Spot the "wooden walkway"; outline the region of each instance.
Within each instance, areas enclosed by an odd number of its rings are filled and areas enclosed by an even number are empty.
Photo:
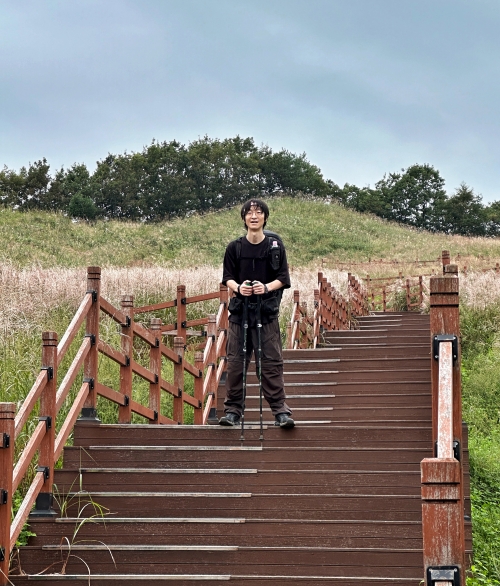
[[[240,442],[240,429],[215,426],[103,425],[77,423],[74,433],[74,446],[64,448],[64,468],[54,475],[63,515],[53,520],[30,520],[36,535],[21,551],[21,567],[28,576],[9,576],[15,586],[41,581],[49,586],[76,579],[98,586],[126,582],[187,585],[230,581],[238,586],[256,586],[260,584],[313,586],[324,583],[346,586],[373,585],[418,586],[423,577],[420,461],[432,455],[430,343],[429,316],[412,313],[389,313],[358,318],[358,330],[327,332],[322,348],[284,351],[286,390],[297,426],[292,431],[275,428],[268,408],[265,413],[264,442],[259,442],[257,381],[254,374],[249,376],[245,442]],[[468,452],[464,445],[466,512],[469,508]],[[224,392],[220,388],[218,409],[220,417]],[[65,571],[57,575],[34,575],[48,568],[47,573]],[[94,503],[109,510],[102,517]],[[466,526],[468,551],[470,547],[470,524]]]

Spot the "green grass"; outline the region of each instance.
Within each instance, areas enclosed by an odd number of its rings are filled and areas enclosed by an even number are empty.
[[[129,266],[139,264],[172,264],[183,267],[201,264],[220,264],[227,242],[243,233],[239,210],[235,209],[156,224],[147,224],[112,221],[90,225],[84,222],[76,223],[61,215],[42,212],[20,212],[0,208],[0,247],[4,259],[19,267],[30,266],[35,263],[43,267],[63,266],[72,267],[93,265],[104,266]],[[438,257],[442,249],[449,249],[453,256],[457,254],[500,258],[500,239],[469,238],[418,231],[346,209],[338,205],[301,199],[278,198],[269,200],[271,214],[267,227],[280,233],[287,245],[290,265],[305,266],[327,258],[333,261],[364,261],[375,258],[410,260]]]
[[[463,392],[463,416],[469,427],[469,438],[474,555],[473,577],[468,580],[468,586],[500,584],[500,346],[500,305],[496,304],[481,310],[463,306],[461,310],[461,327],[463,334],[463,353],[462,370]]]

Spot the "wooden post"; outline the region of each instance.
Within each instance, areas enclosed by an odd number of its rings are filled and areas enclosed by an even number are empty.
[[[127,363],[124,365],[120,365],[120,391],[125,397],[125,406],[119,406],[118,423],[131,423],[132,414],[131,405],[133,390],[133,362],[134,358],[133,351],[134,332],[133,334],[134,312],[133,308],[134,298],[132,295],[123,295],[121,301],[121,310],[125,317],[125,323],[121,324],[121,349],[123,353],[127,358]]]
[[[462,446],[462,408],[460,364],[459,291],[458,266],[445,263],[443,276],[430,277],[430,313],[431,345],[435,336],[444,334],[456,336],[457,358],[453,361],[452,376],[453,400],[453,438],[458,444],[459,461],[454,458],[434,458],[424,459],[421,464],[422,482],[422,499],[424,564],[426,568],[430,566],[457,566],[461,573],[461,584],[465,585],[465,545]],[[438,437],[439,373],[439,364],[432,351],[431,364],[432,396],[432,450]]]
[[[314,316],[315,318],[313,326],[313,346],[315,349],[319,341],[320,331],[320,302],[321,304],[320,297],[320,293],[319,289],[314,289],[314,312],[315,310]]]
[[[12,402],[0,403],[0,551],[3,555],[3,561],[0,561],[0,586],[7,586],[9,583],[8,577],[10,554],[10,536],[11,520],[12,498],[12,490],[14,459],[15,418],[16,404]]]
[[[441,256],[443,268],[443,274],[445,270],[446,265],[447,266],[450,265],[451,260],[450,257],[450,252],[446,250],[443,250],[442,252],[442,256]]]
[[[423,303],[423,276],[419,276],[419,303],[421,307]]]
[[[177,337],[181,337],[183,340],[183,347],[186,343],[187,336],[186,329],[186,289],[185,285],[178,285],[177,288],[176,304],[177,316]]]
[[[430,278],[430,315],[431,343],[435,335],[445,334],[456,335],[458,339],[458,359],[454,362],[453,371],[453,417],[454,425],[453,429],[454,439],[462,443],[462,399],[461,395],[460,354],[459,303],[459,290],[458,267],[454,265],[447,265],[445,275]],[[433,430],[433,443],[437,438],[437,402],[438,378],[439,370],[437,361],[432,358],[431,364],[432,390]]]
[[[174,351],[180,358],[180,362],[175,364],[174,365],[174,385],[178,392],[178,396],[173,399],[173,420],[180,424],[182,424],[184,420],[184,402],[183,398],[184,384],[184,368],[183,364],[184,346],[184,339],[181,335],[174,337]]]
[[[387,305],[386,292],[386,288],[387,287],[383,286],[382,293],[383,308],[383,312],[386,312],[387,310]]]
[[[212,338],[212,343],[208,357],[208,362],[209,366],[212,365],[208,387],[208,391],[212,396],[212,405],[207,419],[207,423],[218,423],[217,412],[217,351],[216,347],[217,337],[216,314],[208,314],[207,335]]]
[[[161,412],[161,387],[160,383],[162,364],[162,357],[160,345],[161,343],[161,333],[160,329],[163,321],[159,318],[152,318],[150,321],[150,329],[153,335],[158,341],[157,345],[150,348],[150,369],[152,373],[156,375],[156,383],[150,383],[149,402],[149,407],[158,414],[158,417],[149,423],[155,424],[159,424],[159,416]]]
[[[203,408],[204,404],[203,389],[203,376],[194,379],[194,396],[199,402],[202,407],[195,409],[194,414],[194,425],[203,425]],[[195,367],[203,373],[203,352],[195,352]]]
[[[53,500],[54,456],[56,419],[57,367],[57,351],[58,337],[56,332],[43,332],[42,337],[42,369],[46,369],[48,380],[40,398],[39,421],[45,420],[46,432],[40,444],[38,466],[45,470],[45,480],[40,492],[37,497],[34,510],[30,513],[30,517],[56,517],[56,512],[52,509]]]
[[[96,388],[98,373],[98,355],[99,333],[101,268],[99,267],[88,267],[87,272],[87,291],[92,292],[93,302],[87,315],[86,324],[86,336],[91,338],[92,345],[85,359],[84,366],[84,381],[89,382],[89,392],[82,409],[80,420],[91,422],[100,423],[97,414],[97,395]]]

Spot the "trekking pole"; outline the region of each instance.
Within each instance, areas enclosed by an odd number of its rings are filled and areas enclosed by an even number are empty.
[[[257,338],[258,342],[257,357],[257,369],[259,388],[259,399],[260,421],[260,441],[263,441],[264,438],[263,433],[263,412],[262,389],[262,377],[261,373],[262,359],[262,344],[261,340],[262,338],[261,334],[262,330],[261,313],[261,294],[257,298],[257,313],[256,317],[257,325]]]
[[[245,413],[246,391],[247,365],[247,346],[248,324],[248,297],[245,297],[244,301],[243,320],[243,399],[241,421],[241,433],[240,440],[244,442],[244,421]]]

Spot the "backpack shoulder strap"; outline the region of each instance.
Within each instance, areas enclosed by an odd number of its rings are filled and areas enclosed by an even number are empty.
[[[239,261],[241,258],[242,242],[242,238],[244,237],[239,237],[233,242],[235,242],[236,250],[236,259]]]

